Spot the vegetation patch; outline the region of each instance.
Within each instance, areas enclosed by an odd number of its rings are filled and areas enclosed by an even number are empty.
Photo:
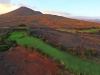
[[[74,29],[68,29],[60,28],[55,30],[66,32],[77,33],[86,33],[93,34],[94,32],[94,34],[99,32],[100,30],[100,28],[86,28]]]
[[[10,35],[10,33],[8,32],[6,33],[5,33],[1,35],[0,36],[0,52],[8,50],[11,46],[16,45],[16,41],[14,40],[8,40],[8,38]]]
[[[10,47],[11,46],[5,45],[1,45],[0,48],[0,52],[8,50]]]
[[[65,67],[71,71],[71,72],[83,74],[84,72],[84,74],[88,74],[89,75],[89,74],[94,75],[100,75],[100,64],[98,64],[88,61],[83,60],[73,55],[69,54],[57,49],[50,46],[44,43],[40,40],[34,37],[29,36],[25,35],[27,33],[23,34],[25,33],[19,33],[17,32],[15,33],[16,32],[12,33],[10,37],[8,38],[12,40],[16,40],[18,44],[22,45],[26,45],[24,44],[29,45],[30,45],[34,46],[38,48],[42,51],[57,59],[58,59],[64,63]],[[23,38],[19,38],[23,36],[24,36]]]
[[[82,33],[82,32],[91,33],[98,32],[100,29],[100,28],[89,28],[87,29],[78,29],[78,31]]]

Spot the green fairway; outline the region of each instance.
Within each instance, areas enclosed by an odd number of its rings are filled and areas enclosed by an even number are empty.
[[[25,36],[25,35],[24,33],[16,32],[17,33],[12,33],[10,37],[9,38],[9,39],[14,40],[15,40],[19,43],[18,44],[22,45],[27,44],[28,45],[32,45],[37,47],[43,51],[44,52],[54,57],[55,58],[56,58],[64,62],[64,63],[69,70],[76,73],[80,72],[81,73],[87,73],[89,75],[89,74],[92,75],[100,75],[100,64],[96,64],[88,61],[83,60],[75,56],[64,52],[56,49],[50,46],[45,44],[40,40],[36,38],[32,37],[29,36]],[[26,37],[20,38],[21,37],[22,37],[23,35],[24,36]]]

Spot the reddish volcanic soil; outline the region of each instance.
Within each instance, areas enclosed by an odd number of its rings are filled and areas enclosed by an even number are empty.
[[[11,49],[8,51],[4,52],[0,52],[0,75],[55,75],[57,67],[56,69],[56,67],[54,63],[47,59],[44,59],[40,57],[38,53],[29,53],[25,50],[26,49],[20,46],[17,47],[12,49]]]

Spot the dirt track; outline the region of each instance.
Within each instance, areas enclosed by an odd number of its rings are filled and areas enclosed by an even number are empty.
[[[0,75],[55,75],[56,71],[56,67],[54,63],[49,60],[46,59],[45,61],[43,58],[39,57],[40,56],[36,53],[32,54],[27,52],[28,51],[24,50],[26,49],[20,46],[19,46],[14,49],[12,49],[8,51],[4,52],[0,52]]]

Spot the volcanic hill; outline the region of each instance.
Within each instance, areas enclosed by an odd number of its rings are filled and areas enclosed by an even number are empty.
[[[21,7],[17,9],[8,13],[1,15],[3,16],[8,17],[19,16],[23,16],[32,15],[43,14],[41,12],[32,10],[32,9],[25,7]]]

